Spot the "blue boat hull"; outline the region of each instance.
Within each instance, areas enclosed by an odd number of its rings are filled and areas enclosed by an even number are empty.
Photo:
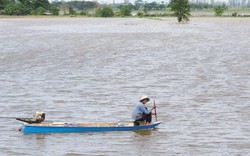
[[[29,124],[23,124],[22,131],[22,132],[26,134],[31,133],[72,133],[91,132],[95,132],[114,131],[134,131],[139,130],[150,129],[154,128],[160,124],[162,122],[157,122],[149,125],[137,126],[117,126],[99,127],[93,127],[75,126],[45,126]]]

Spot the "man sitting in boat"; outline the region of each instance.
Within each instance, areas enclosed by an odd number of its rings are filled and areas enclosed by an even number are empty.
[[[152,116],[153,115],[157,115],[151,111],[157,107],[155,106],[154,106],[150,109],[149,109],[144,105],[151,100],[149,99],[151,98],[146,97],[148,96],[144,96],[139,100],[141,101],[137,104],[136,105],[134,109],[132,114],[132,118],[134,121],[135,125],[139,125],[140,122],[146,122],[146,124],[151,124]]]

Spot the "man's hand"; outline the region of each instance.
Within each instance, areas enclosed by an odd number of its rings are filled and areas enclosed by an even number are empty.
[[[156,105],[155,105],[151,108],[154,109],[156,108]]]

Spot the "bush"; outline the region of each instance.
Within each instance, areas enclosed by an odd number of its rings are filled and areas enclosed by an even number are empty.
[[[59,15],[59,9],[55,6],[50,6],[49,8],[49,12],[50,11],[52,15]]]
[[[76,11],[73,9],[74,8],[70,6],[69,9],[69,14],[75,16],[76,15]]]
[[[215,12],[215,15],[218,16],[222,16],[224,12],[227,8],[227,6],[223,5],[219,5],[214,8]]]
[[[239,14],[236,12],[235,12],[231,14],[233,15],[231,16],[235,17]]]
[[[37,15],[43,15],[46,11],[46,9],[42,7],[40,7],[34,10],[36,11],[34,12],[36,16]]]
[[[138,12],[137,15],[137,16],[142,18],[144,15],[142,12]]]
[[[4,11],[6,15],[26,15],[30,13],[30,10],[23,5],[19,3],[15,4],[10,4],[6,5],[5,9]]]
[[[144,8],[143,11],[146,15],[149,11],[147,8]]]
[[[224,9],[220,6],[218,6],[214,8],[215,12],[215,15],[218,16],[222,16],[223,12],[224,14]]]
[[[131,7],[127,5],[123,5],[120,10],[120,16],[124,16],[122,17],[127,16],[131,16],[132,7],[131,9]]]
[[[111,7],[104,7],[102,10],[102,17],[113,17],[114,15],[114,13]]]
[[[78,14],[81,15],[86,16],[87,14],[87,12],[86,11],[82,11]]]
[[[103,8],[98,8],[95,14],[97,18],[98,17],[113,17],[114,15],[114,13],[111,7],[105,7]]]

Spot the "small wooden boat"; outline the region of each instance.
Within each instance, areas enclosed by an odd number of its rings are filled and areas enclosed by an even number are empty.
[[[147,125],[145,125],[135,126],[133,122],[117,123],[88,123],[68,122],[57,122],[45,123],[47,122],[41,123],[34,123],[30,124],[24,122],[21,130],[24,134],[35,133],[71,133],[90,132],[94,132],[113,131],[132,131],[150,129],[154,128],[160,124],[162,122],[157,122]]]

